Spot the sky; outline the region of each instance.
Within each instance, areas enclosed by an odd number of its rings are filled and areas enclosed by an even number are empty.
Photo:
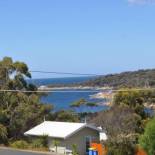
[[[29,66],[30,70],[38,70],[64,72],[68,72],[98,74],[119,73],[117,72],[137,70],[140,69],[155,68],[155,1],[153,0],[0,0],[0,60],[5,56],[11,56],[14,61],[23,61]],[[52,77],[56,75],[33,74],[33,78]]]

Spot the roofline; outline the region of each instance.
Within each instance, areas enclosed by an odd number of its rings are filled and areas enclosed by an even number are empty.
[[[43,135],[27,134],[29,133],[25,132],[24,135],[27,136],[40,136],[47,135],[49,137],[53,138],[66,139],[77,133],[79,131],[83,129],[84,128],[89,128],[95,130],[99,132],[103,132],[104,131],[96,127],[91,125],[92,124],[83,123],[83,126],[82,126],[76,130],[64,137],[54,136],[49,136],[49,135],[44,133]],[[52,122],[50,121],[44,121],[47,122]],[[55,122],[54,120],[53,122]],[[67,123],[69,123],[68,121]]]
[[[40,135],[30,134],[24,133],[25,136],[34,136],[39,137],[37,136],[42,136],[46,135],[46,134]],[[50,136],[47,134],[47,136],[51,138],[54,138],[65,139],[65,137],[52,136]]]
[[[97,128],[98,127],[94,127],[88,124],[84,124],[84,125],[75,131],[65,137],[64,139],[66,139],[77,133],[79,131],[83,129],[84,128],[89,128],[95,130],[99,132],[103,131],[102,130]]]

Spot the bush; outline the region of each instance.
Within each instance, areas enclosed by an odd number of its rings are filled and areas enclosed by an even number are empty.
[[[1,124],[0,125],[0,144],[6,144],[8,140],[7,134],[8,135],[6,127]]]
[[[47,151],[48,149],[48,136],[44,135],[46,136],[42,136],[38,138],[29,139],[28,138],[26,142],[26,140],[22,140],[14,141],[10,143],[10,146],[14,148],[23,149],[42,150]]]
[[[115,138],[111,139],[111,138],[107,140],[106,145],[107,147],[108,145],[108,155],[134,155],[136,151],[136,146],[134,140],[131,139],[133,138],[125,137],[120,137],[118,138],[119,137]]]
[[[73,143],[72,148],[73,155],[79,155],[77,150],[77,146],[78,145],[74,144]]]
[[[148,155],[154,155],[155,153],[155,116],[154,118],[150,120],[147,124],[145,128],[144,134],[140,136],[139,141],[140,146],[146,151]]]
[[[26,149],[30,146],[29,145],[26,141],[22,140],[17,140],[19,141],[16,141],[10,144],[11,147],[21,149]]]
[[[42,136],[39,138],[34,139],[31,143],[31,147],[34,148],[48,148],[48,136],[44,135],[46,136]]]
[[[48,147],[48,135],[43,135],[45,136],[41,136],[40,138],[41,144],[42,142],[43,147]]]
[[[33,148],[40,148],[44,147],[42,143],[42,140],[40,139],[36,139],[32,141],[31,146]]]

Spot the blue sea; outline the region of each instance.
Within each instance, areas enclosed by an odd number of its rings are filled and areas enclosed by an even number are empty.
[[[54,105],[54,111],[67,110],[71,109],[70,106],[72,103],[82,98],[86,99],[87,101],[100,103],[105,102],[103,99],[92,99],[91,96],[92,95],[96,94],[98,92],[91,92],[91,89],[90,92],[71,92],[66,90],[65,92],[57,92],[47,93],[49,94],[45,97],[42,97],[41,101],[42,100],[46,105],[46,103]],[[66,78],[66,77],[64,78],[58,78],[40,79],[33,79],[28,82],[30,82],[38,86],[53,84],[65,84],[78,83],[86,81],[95,77],[72,77]],[[79,112],[95,112],[103,110],[108,108],[105,106],[100,106],[92,108],[91,109],[85,106],[84,106],[79,109],[76,110]]]

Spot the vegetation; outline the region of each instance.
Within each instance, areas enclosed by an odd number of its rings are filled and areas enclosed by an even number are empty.
[[[144,95],[146,91],[141,91],[131,90],[131,91],[127,89],[128,90],[121,91],[117,93],[116,94],[114,97],[114,101],[113,101],[115,105],[125,105],[129,106],[132,110],[134,110],[135,113],[139,115],[144,119],[146,118],[146,112],[145,114],[144,104],[145,100],[146,100]]]
[[[22,140],[18,140],[11,142],[10,142],[9,146],[13,147],[14,148],[21,149],[25,149],[38,150],[42,150],[47,151],[48,149],[48,136],[44,135],[46,136],[41,136],[37,138],[29,139]]]
[[[81,107],[85,105],[87,101],[84,99],[82,98],[77,101],[73,102],[70,106],[72,108],[76,110],[77,112],[79,108],[80,113],[81,111]]]
[[[81,107],[82,109],[85,105],[86,106],[90,108],[90,113],[93,108],[98,106],[97,103],[93,102],[90,102],[82,98],[77,101],[74,102],[70,105],[71,109],[72,107],[75,112],[79,112],[79,115],[81,119],[82,113],[83,113]]]
[[[26,149],[30,146],[29,145],[26,141],[22,140],[16,140],[18,141],[14,141],[14,142],[10,144],[11,147],[19,149]]]
[[[7,143],[7,135],[8,135],[6,127],[4,125],[0,124],[0,144],[5,143]]]
[[[48,104],[43,104],[40,99],[45,94],[39,93],[34,93],[38,89],[35,85],[27,83],[26,78],[31,78],[31,75],[27,66],[24,62],[14,62],[10,57],[6,57],[0,61],[0,91],[1,89],[0,98],[0,144],[8,144],[13,147],[24,149],[34,149],[43,148],[47,149],[48,145],[47,135],[33,140],[25,139],[23,133],[43,121],[44,115],[49,120],[57,121],[78,122],[82,117],[91,116],[87,119],[92,123],[94,123],[98,126],[102,126],[106,131],[108,136],[108,140],[105,145],[108,145],[110,155],[133,155],[135,151],[139,136],[140,136],[139,143],[141,147],[147,151],[148,155],[153,155],[155,148],[155,132],[155,117],[146,126],[146,122],[151,118],[146,112],[145,105],[154,105],[155,101],[155,91],[147,90],[143,91],[139,91],[132,89],[121,89],[118,93],[114,94],[113,103],[112,107],[109,110],[93,114],[85,113],[75,114],[78,110],[81,111],[81,107],[86,106],[91,109],[97,106],[96,103],[89,102],[84,99],[79,100],[70,105],[75,111],[68,111],[64,110],[57,112],[52,112],[53,107]],[[155,84],[155,70],[141,70],[136,72],[129,72],[101,77],[98,78],[85,83],[82,85],[97,86],[111,86],[116,88],[123,87],[140,87],[149,86],[153,87]],[[77,155],[76,145],[73,145],[73,153]],[[6,92],[2,90],[14,90],[14,92]],[[57,146],[59,142],[55,142],[55,146]],[[27,93],[23,92],[25,91],[30,91]]]
[[[54,145],[56,149],[56,153],[57,153],[58,145],[61,143],[59,141],[55,139],[53,142],[53,146]]]
[[[29,140],[29,141],[31,148],[48,148],[48,135],[44,135],[42,136],[38,137],[40,138],[36,138]]]
[[[113,106],[111,109],[104,112],[100,112],[91,122],[96,124],[98,126],[102,126],[103,129],[105,129],[108,136],[108,140],[105,145],[107,145],[108,146],[110,155],[133,155],[135,150],[135,146],[139,130],[141,130],[141,128],[139,128],[139,125],[141,121],[141,118],[132,110],[127,106],[126,106],[120,105],[122,106]]]
[[[71,111],[66,111],[52,112],[53,107],[52,105],[42,103],[40,99],[42,96],[47,94],[39,93],[40,94],[33,92],[37,90],[36,86],[27,82],[26,78],[31,78],[31,75],[27,66],[25,63],[19,61],[15,62],[9,57],[5,57],[0,62],[0,91],[1,89],[0,98],[0,144],[8,144],[13,147],[23,149],[29,148],[30,149],[47,148],[47,136],[38,138],[30,141],[30,140],[25,139],[24,132],[37,125],[42,122],[45,116],[48,120],[59,121],[66,121],[75,122],[79,121],[79,117]],[[13,90],[14,92],[10,91],[10,92],[2,90]],[[26,92],[23,91],[30,91]]]
[[[141,135],[139,141],[141,147],[146,151],[148,155],[154,155],[155,153],[155,117],[151,120],[150,120],[146,126],[144,134]]]
[[[144,105],[146,103],[150,104],[154,104],[155,99],[154,101],[155,92],[153,91],[148,90],[142,91],[138,91],[134,89],[123,89],[125,90],[121,90],[114,95],[113,104],[111,108],[109,110],[101,112],[98,113],[91,122],[96,124],[98,126],[102,126],[106,131],[108,136],[108,140],[106,144],[104,145],[108,145],[110,155],[133,155],[136,150],[138,142],[139,135],[143,134],[145,126],[146,123],[151,116],[147,114]],[[140,141],[141,146],[145,149],[146,145],[147,146],[149,147],[148,143],[149,141],[144,138],[148,138],[147,136],[142,136],[141,140]],[[155,149],[152,142],[150,142],[152,147],[152,150]],[[146,134],[147,129],[145,129],[145,131],[144,135]],[[150,129],[150,125],[148,128]],[[152,155],[154,154],[149,154]]]
[[[66,122],[79,122],[79,118],[78,114],[74,113],[76,112],[71,111],[67,110],[69,111],[65,110],[60,110],[62,111],[55,112],[51,115],[49,115],[48,119],[52,121],[59,121],[63,122],[61,121]]]
[[[125,88],[141,88],[155,87],[155,69],[149,69],[145,70],[141,70],[135,71],[124,72],[117,74],[110,74],[103,76],[92,77],[90,80],[83,82],[74,83],[68,84],[51,84],[47,86],[50,87],[76,87],[80,86],[97,87],[111,87],[116,89]]]
[[[78,145],[74,144],[72,146],[72,151],[73,155],[79,155],[77,151],[77,146]]]
[[[32,76],[31,75],[26,64],[22,62],[13,62],[12,58],[6,57],[4,59],[0,61],[0,89],[3,90],[20,90],[16,92],[5,92],[1,91],[0,96],[1,100],[0,101],[0,135],[3,140],[5,139],[9,139],[14,140],[22,138],[25,131],[31,128],[39,123],[43,121],[43,116],[44,116],[51,113],[52,107],[51,105],[40,103],[40,97],[44,94],[37,94],[33,92],[25,93],[21,91],[33,91],[37,90],[36,86],[27,83],[25,79],[25,78],[29,78]]]
[[[120,88],[125,87],[129,88],[142,87],[155,87],[155,69],[150,69],[146,70],[141,70],[130,72],[125,72],[118,74],[111,74],[104,76],[102,76],[95,78],[83,83],[82,85],[85,86],[99,86],[104,87],[108,86],[109,87]]]
[[[93,114],[93,108],[97,107],[99,105],[97,103],[93,102],[88,102],[87,101],[86,106],[89,107],[91,113],[92,112]]]

